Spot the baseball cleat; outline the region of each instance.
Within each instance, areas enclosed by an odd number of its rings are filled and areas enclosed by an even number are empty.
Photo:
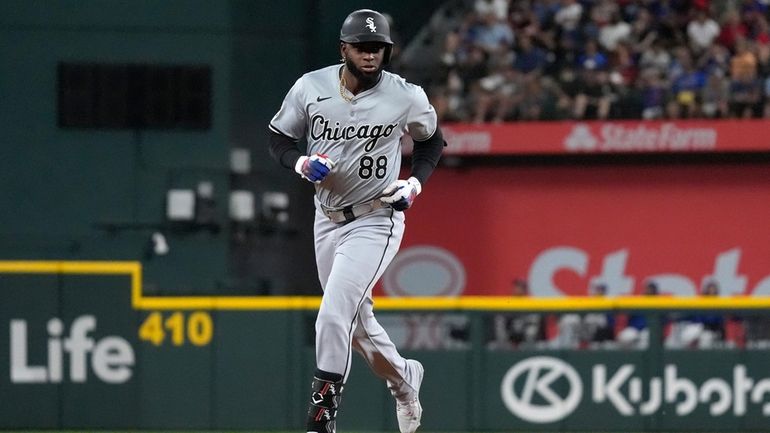
[[[421,363],[415,360],[407,360],[407,363],[412,363],[416,373],[417,378],[414,398],[407,402],[397,402],[396,412],[400,433],[414,433],[420,425],[422,413],[422,407],[419,400],[419,391],[424,375],[424,369]]]

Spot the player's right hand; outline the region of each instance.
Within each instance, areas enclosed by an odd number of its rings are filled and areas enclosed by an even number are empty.
[[[295,171],[304,178],[314,183],[319,183],[330,173],[336,163],[323,154],[316,153],[311,156],[301,156],[295,165]]]

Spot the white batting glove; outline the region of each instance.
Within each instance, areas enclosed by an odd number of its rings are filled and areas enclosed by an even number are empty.
[[[295,171],[304,178],[314,183],[319,183],[330,173],[336,163],[323,154],[316,153],[311,156],[301,156],[297,161],[295,165]]]
[[[421,184],[415,177],[411,177],[406,180],[398,180],[393,182],[381,193],[380,200],[394,209],[399,211],[403,211],[411,207],[416,197],[421,191]]]

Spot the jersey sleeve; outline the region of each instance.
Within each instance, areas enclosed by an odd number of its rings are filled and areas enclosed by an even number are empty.
[[[304,136],[306,130],[307,120],[307,115],[305,105],[303,78],[299,78],[294,84],[285,97],[279,110],[275,115],[270,122],[269,127],[272,131],[289,137],[293,139],[298,140]]]
[[[414,140],[423,141],[431,137],[435,132],[437,125],[437,116],[433,107],[430,103],[424,91],[421,87],[415,86],[412,96],[411,105],[407,119],[407,129],[409,133]]]

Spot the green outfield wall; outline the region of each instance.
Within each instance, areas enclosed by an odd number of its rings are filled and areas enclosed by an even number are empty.
[[[302,428],[309,380],[314,367],[312,325],[318,298],[151,297],[143,293],[141,266],[138,262],[0,262],[0,379],[0,429],[210,429],[286,430]],[[421,396],[425,412],[423,423],[426,431],[766,431],[770,415],[770,352],[763,350],[666,351],[653,344],[649,350],[548,350],[490,351],[484,344],[484,318],[493,300],[448,309],[437,301],[431,314],[460,312],[470,315],[468,345],[462,348],[403,352],[421,360],[427,368]],[[339,431],[396,430],[394,404],[385,387],[356,357],[342,405]],[[414,317],[430,309],[418,303],[401,311]],[[383,298],[380,317],[400,312]],[[544,309],[546,302],[522,308]]]
[[[414,36],[441,0],[415,2],[331,0],[252,1],[248,0],[78,1],[8,0],[0,1],[0,204],[0,257],[7,259],[146,260],[145,273],[149,289],[159,293],[262,292],[289,294],[317,292],[315,272],[295,273],[285,263],[313,267],[311,232],[294,230],[292,236],[252,235],[246,245],[232,245],[228,204],[231,189],[252,190],[258,202],[265,191],[285,191],[291,198],[290,228],[312,227],[312,190],[289,175],[267,155],[267,125],[294,81],[306,71],[338,61],[338,28],[350,10],[366,6],[390,11],[398,22],[402,37]],[[61,128],[58,123],[58,68],[61,63],[115,65],[202,66],[211,70],[210,128],[199,130],[138,128]],[[212,186],[211,226],[171,228],[166,219],[166,196],[168,189],[196,189],[202,182]],[[233,176],[229,168],[231,148],[250,150],[251,171],[247,175]],[[149,240],[153,232],[163,232],[171,249],[161,258],[147,261]],[[270,250],[271,254],[248,254]]]

